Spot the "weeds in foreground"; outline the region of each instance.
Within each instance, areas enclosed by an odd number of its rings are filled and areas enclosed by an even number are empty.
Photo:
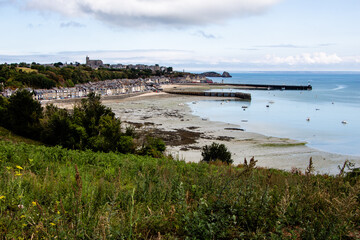
[[[351,177],[343,170],[338,176],[314,175],[311,160],[305,173],[297,172],[291,173],[278,170],[257,168],[254,158],[237,167],[215,162],[211,164],[202,163],[196,164],[164,158],[157,159],[141,156],[66,150],[59,147],[51,147],[16,144],[0,141],[0,234],[2,239],[49,239],[53,238],[64,239],[233,239],[353,239],[359,238],[360,213],[359,201],[360,191],[359,177],[355,174]]]

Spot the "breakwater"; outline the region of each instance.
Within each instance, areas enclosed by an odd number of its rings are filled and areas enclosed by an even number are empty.
[[[236,87],[240,89],[251,90],[312,90],[312,86],[310,85],[282,85],[262,84],[228,84],[218,83],[214,83],[209,85],[224,86],[231,86]]]
[[[232,97],[250,101],[251,99],[251,94],[238,92],[212,92],[194,91],[165,91],[166,93],[173,94],[188,95],[199,96],[218,97]]]

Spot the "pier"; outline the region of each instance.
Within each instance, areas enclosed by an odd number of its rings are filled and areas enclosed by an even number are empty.
[[[236,87],[240,89],[249,90],[312,90],[312,86],[310,85],[282,85],[262,84],[232,84],[214,83],[209,85],[220,86],[229,86]]]
[[[198,96],[218,97],[229,97],[238,98],[244,100],[250,101],[251,99],[251,94],[238,92],[213,92],[195,91],[165,91],[166,93],[173,94],[187,95]]]

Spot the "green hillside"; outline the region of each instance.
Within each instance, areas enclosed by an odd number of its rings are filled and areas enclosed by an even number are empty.
[[[41,145],[18,144],[0,140],[0,234],[3,239],[167,239],[353,239],[359,238],[360,210],[359,204],[360,184],[354,177],[311,175],[311,166],[307,174],[282,172],[278,170],[254,168],[252,164],[237,166],[230,166],[221,164],[187,163],[169,158],[154,158],[143,156],[73,150],[67,150],[60,147],[48,147]]]

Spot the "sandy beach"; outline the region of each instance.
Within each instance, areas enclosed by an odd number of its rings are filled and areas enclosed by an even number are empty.
[[[136,126],[141,129],[151,131],[160,136],[164,139],[167,145],[167,153],[172,155],[176,158],[190,162],[199,162],[201,159],[201,148],[214,142],[225,144],[232,153],[234,164],[238,164],[243,163],[245,157],[248,159],[254,156],[258,161],[257,165],[263,167],[290,170],[293,168],[304,170],[308,165],[310,157],[312,157],[316,172],[335,174],[339,172],[338,166],[343,165],[344,161],[349,160],[358,166],[360,163],[360,157],[335,154],[316,150],[311,148],[300,142],[290,139],[272,137],[250,132],[242,131],[241,126],[218,122],[209,121],[192,115],[190,108],[187,104],[196,101],[208,99],[210,97],[205,97],[174,95],[161,92],[158,93],[152,92],[131,97],[118,99],[114,98],[105,98],[102,100],[103,104],[111,108],[124,124],[131,124]],[[56,102],[55,104],[63,108],[72,108],[73,102],[68,102]],[[166,85],[163,89],[184,88],[184,86]]]

